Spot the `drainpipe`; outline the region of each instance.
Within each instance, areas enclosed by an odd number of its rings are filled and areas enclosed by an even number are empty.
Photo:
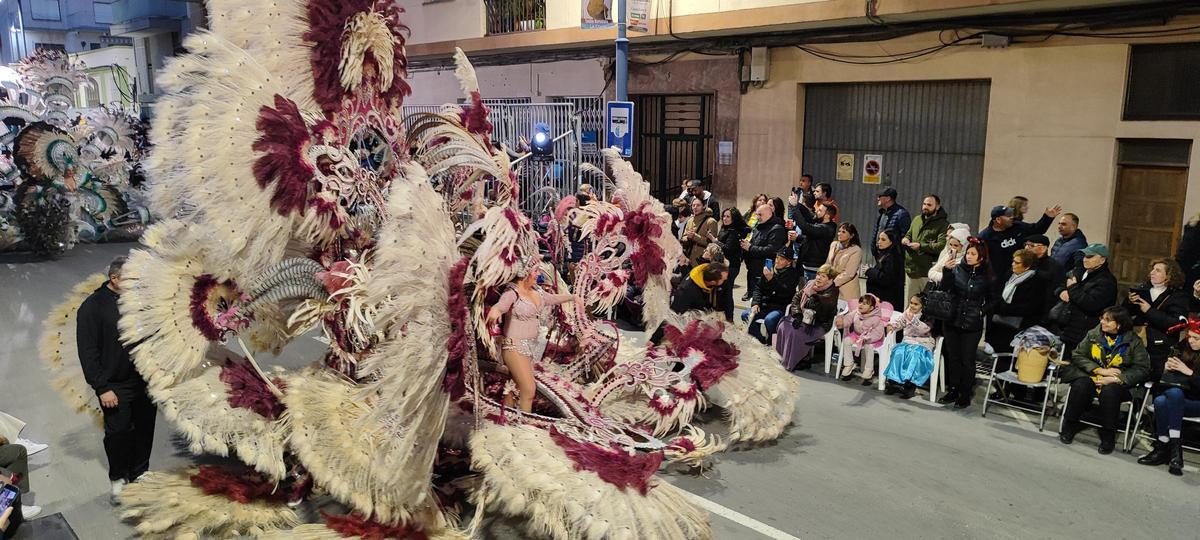
[[[615,59],[616,89],[616,101],[628,101],[627,86],[628,54],[629,41],[627,37],[627,20],[625,0],[614,0],[613,4],[616,9],[617,34]]]

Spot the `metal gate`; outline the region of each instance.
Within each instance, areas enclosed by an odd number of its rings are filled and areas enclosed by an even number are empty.
[[[574,194],[580,182],[580,119],[575,114],[574,105],[570,103],[516,103],[512,102],[488,103],[490,119],[493,125],[492,141],[503,143],[514,150],[522,140],[527,144],[532,139],[535,123],[546,123],[550,128],[552,137],[558,138],[553,147],[553,160],[537,161],[527,158],[518,164],[518,175],[522,208],[533,215],[545,210],[547,205],[558,197]],[[407,105],[403,108],[407,130],[410,116],[418,112],[437,112],[441,106]],[[602,190],[603,186],[597,185],[596,190]]]
[[[651,186],[654,195],[664,203],[677,196],[684,181],[698,179],[711,187],[715,162],[714,142],[711,123],[715,115],[715,100],[712,94],[693,94],[689,95],[634,95],[636,121],[634,127],[636,134],[632,160],[635,168]]]
[[[898,191],[898,202],[915,215],[920,212],[923,194],[938,193],[952,222],[966,222],[977,232],[979,214],[989,100],[990,82],[985,80],[956,81],[900,82],[854,84],[815,84],[806,86],[803,161],[803,168],[821,182],[831,183],[834,197],[840,203],[841,221],[856,223],[865,244],[877,218],[877,193],[889,185]],[[866,154],[882,155],[882,183],[863,184],[863,161]],[[836,180],[838,154],[853,154],[852,180]]]

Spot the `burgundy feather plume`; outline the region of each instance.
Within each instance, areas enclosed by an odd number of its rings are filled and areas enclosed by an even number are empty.
[[[576,471],[588,470],[595,473],[603,480],[622,489],[633,487],[642,495],[646,495],[653,486],[650,480],[661,464],[664,456],[661,452],[631,454],[619,448],[606,448],[590,443],[579,442],[551,428],[549,432],[550,437],[566,454],[574,462]]]
[[[447,340],[448,355],[445,375],[443,381],[443,389],[449,393],[452,401],[458,400],[465,392],[465,368],[471,339],[467,336],[466,321],[470,318],[464,287],[465,274],[470,261],[470,257],[464,257],[451,268],[448,284],[451,293],[448,300],[448,310],[451,323],[451,332]]]
[[[285,406],[271,391],[267,385],[253,368],[247,362],[235,362],[231,360],[227,360],[220,373],[220,380],[228,385],[227,400],[231,407],[249,409],[266,418],[273,420],[279,417],[285,411]],[[272,383],[281,388],[285,387],[281,379],[273,379]]]
[[[490,136],[493,130],[493,125],[489,119],[489,115],[490,109],[483,103],[479,90],[470,91],[471,104],[463,106],[463,112],[460,116],[460,120],[468,132],[482,136],[484,147],[491,148],[491,141]]]
[[[211,275],[205,274],[196,277],[192,289],[189,305],[189,311],[193,326],[206,338],[213,342],[222,340],[223,331],[210,319],[207,307],[207,302],[212,289],[218,285],[217,280]]]
[[[405,79],[407,75],[407,60],[404,50],[408,28],[401,23],[400,16],[403,11],[393,0],[308,0],[307,17],[310,26],[303,38],[313,44],[310,60],[314,78],[314,98],[327,116],[331,116],[342,108],[343,100],[352,94],[342,86],[340,70],[343,44],[346,36],[346,25],[357,13],[373,11],[382,15],[393,36],[392,59],[393,78],[390,87],[377,89],[378,95],[397,107],[412,90]],[[368,50],[363,61],[373,63],[378,71],[380,65]]]
[[[427,540],[428,536],[421,530],[407,524],[393,525],[387,525],[366,518],[356,513],[345,515],[336,515],[320,511],[327,527],[339,533],[345,537],[358,537],[370,540],[399,539]]]
[[[247,471],[235,472],[218,466],[208,465],[201,465],[198,472],[190,477],[191,484],[198,488],[208,495],[221,495],[239,503],[246,504],[256,501],[286,502],[290,493],[288,490],[276,490],[276,483],[263,475],[254,471]]]
[[[721,338],[725,326],[719,322],[708,324],[694,319],[682,330],[674,326],[665,325],[664,334],[668,349],[673,356],[686,357],[689,350],[695,350],[703,355],[704,359],[692,368],[692,377],[703,390],[707,390],[713,385],[719,382],[723,376],[738,366],[737,360],[740,350],[735,346]]]
[[[312,138],[295,102],[275,94],[275,108],[264,106],[260,108],[256,126],[260,136],[253,145],[253,149],[265,153],[253,163],[253,172],[260,187],[264,189],[275,183],[270,205],[281,215],[286,215],[293,211],[304,211],[314,170],[306,161],[305,148]]]
[[[630,257],[634,273],[634,282],[639,288],[643,288],[650,275],[660,275],[666,271],[666,263],[663,259],[664,252],[654,239],[662,235],[662,229],[653,213],[640,209],[626,214],[624,230],[625,235],[633,242],[636,248]]]

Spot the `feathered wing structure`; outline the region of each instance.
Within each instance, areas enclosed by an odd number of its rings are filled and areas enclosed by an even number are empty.
[[[792,420],[799,391],[799,379],[789,373],[782,367],[778,353],[772,348],[765,347],[734,326],[725,327],[722,338],[736,346],[740,351],[737,368],[727,373],[708,388],[705,393],[711,403],[723,409],[730,422],[729,442],[759,443],[777,439]]]
[[[251,55],[217,34],[202,32],[189,36],[183,45],[193,53],[175,58],[165,67],[157,80],[165,95],[156,103],[152,131],[157,142],[144,163],[153,181],[150,198],[153,214],[169,217],[188,212],[190,221],[201,225],[212,242],[223,247],[213,252],[215,276],[221,279],[248,277],[282,259],[300,214],[291,208],[284,212],[268,211],[279,189],[298,189],[307,194],[308,186],[260,186],[253,167],[261,155],[254,147],[261,134],[253,128],[261,112],[289,102],[284,79],[264,69]]]
[[[291,528],[301,522],[294,510],[286,506],[262,501],[238,501],[222,495],[208,494],[202,488],[197,486],[194,478],[200,471],[191,470],[180,473],[149,472],[121,492],[122,518],[138,520],[136,530],[142,538],[165,539],[233,538],[244,535],[258,537],[272,531]]]
[[[481,485],[473,497],[477,505],[529,520],[527,529],[557,540],[578,539],[704,539],[712,537],[705,513],[692,506],[678,488],[652,477],[644,484],[621,487],[603,479],[595,472],[580,469],[579,458],[571,459],[561,445],[554,441],[550,432],[529,426],[490,425],[474,432],[470,439],[472,467],[482,473]],[[616,464],[608,463],[606,474],[638,476],[636,471],[621,471]],[[624,465],[628,467],[657,469],[658,461],[646,463],[635,459]]]
[[[43,362],[43,367],[51,374],[51,384],[76,411],[88,411],[98,419],[102,416],[98,401],[92,388],[87,383],[78,356],[76,333],[77,312],[79,307],[90,294],[107,282],[108,277],[101,272],[87,277],[72,289],[65,300],[56,306],[42,323],[42,332],[39,344],[39,355]]]
[[[382,231],[372,261],[373,270],[365,281],[366,303],[380,306],[373,320],[383,336],[380,347],[359,364],[359,373],[367,382],[358,386],[327,372],[312,372],[288,379],[285,402],[296,428],[290,443],[319,483],[340,499],[349,501],[356,510],[385,522],[412,521],[437,525],[440,519],[429,491],[437,438],[444,428],[449,399],[441,381],[445,374],[450,332],[447,277],[457,256],[452,227],[440,197],[433,190],[419,165],[406,165],[404,180],[393,184],[389,200],[389,220]]]

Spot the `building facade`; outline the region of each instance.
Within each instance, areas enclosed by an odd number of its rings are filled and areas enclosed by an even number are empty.
[[[1111,243],[1124,281],[1142,276],[1149,256],[1172,253],[1184,221],[1200,212],[1200,102],[1188,81],[1200,80],[1200,13],[1194,3],[1126,0],[1066,1],[965,0],[864,2],[857,0],[709,0],[693,2],[649,2],[648,33],[631,32],[632,50],[628,93],[639,107],[638,142],[632,162],[665,197],[685,178],[703,178],[723,200],[744,209],[756,194],[784,195],[804,171],[832,184],[846,219],[872,228],[876,192],[889,185],[900,192],[900,203],[916,211],[925,192],[941,194],[952,217],[979,230],[991,207],[1019,194],[1030,199],[1032,214],[1057,203],[1077,215],[1090,240]],[[429,3],[402,0],[413,35],[409,45],[415,103],[434,103],[458,92],[446,59],[459,46],[478,64],[481,87],[489,97],[521,97],[544,102],[563,95],[612,96],[612,29],[581,29],[580,22],[586,3],[552,0],[532,3],[462,0]]]

